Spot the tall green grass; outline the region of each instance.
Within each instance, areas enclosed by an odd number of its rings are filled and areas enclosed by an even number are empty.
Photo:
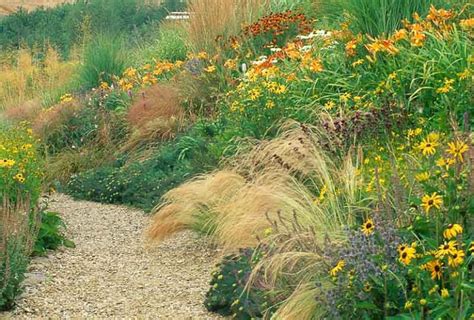
[[[403,19],[411,19],[413,13],[417,12],[421,15],[425,13],[429,10],[430,5],[435,2],[432,0],[318,0],[318,7],[326,14],[337,20],[345,13],[350,17],[352,27],[354,31],[374,36],[386,34],[399,28]]]
[[[118,76],[122,74],[126,65],[126,61],[124,51],[124,46],[122,40],[118,38],[110,37],[104,35],[100,35],[90,42],[86,47],[83,54],[83,61],[79,71],[78,79],[80,87],[84,89],[90,89],[98,86],[103,81],[110,83],[114,75]]]

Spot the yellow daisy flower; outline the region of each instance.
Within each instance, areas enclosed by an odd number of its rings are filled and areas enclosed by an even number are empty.
[[[462,234],[463,230],[462,226],[458,224],[449,224],[447,228],[444,230],[443,235],[446,239],[450,239],[455,237],[459,234]]]
[[[443,243],[445,244],[440,245],[438,250],[436,253],[436,257],[438,258],[442,258],[447,255],[453,255],[456,253],[457,249],[457,242],[454,240],[452,240],[448,242]]]
[[[429,213],[432,207],[439,209],[443,203],[442,197],[435,192],[431,195],[424,195],[422,198],[422,203],[421,205],[424,209],[426,213]]]
[[[340,272],[342,271],[345,265],[345,261],[344,260],[340,260],[336,265],[336,266],[329,271],[330,275],[334,277],[335,276]]]
[[[373,233],[375,228],[375,226],[372,219],[367,219],[363,224],[361,229],[363,233],[367,236]]]
[[[456,142],[452,142],[448,143],[449,148],[447,149],[447,153],[451,154],[454,158],[459,160],[460,162],[464,161],[463,157],[463,153],[467,152],[469,148],[467,144],[461,141],[454,141]]]

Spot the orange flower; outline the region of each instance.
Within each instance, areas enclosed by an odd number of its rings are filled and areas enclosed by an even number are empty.
[[[345,49],[347,55],[350,56],[354,56],[356,55],[356,51],[358,40],[356,39],[352,39],[346,44]]]
[[[423,45],[425,40],[426,40],[426,36],[425,34],[421,32],[416,31],[412,33],[410,41],[412,46],[419,47]]]

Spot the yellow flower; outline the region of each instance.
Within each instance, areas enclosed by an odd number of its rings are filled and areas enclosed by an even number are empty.
[[[433,260],[426,264],[426,266],[427,270],[431,273],[431,277],[433,280],[437,279],[441,279],[442,273],[442,263],[438,260]]]
[[[274,91],[275,94],[281,94],[285,92],[286,92],[287,89],[285,85],[279,85]]]
[[[229,59],[225,61],[224,66],[225,68],[233,70],[237,68],[237,64],[235,60],[233,59]]]
[[[441,158],[437,159],[436,162],[435,162],[437,166],[444,168],[447,170],[449,169],[449,166],[455,163],[455,159],[449,159]]]
[[[319,197],[318,198],[321,203],[325,198],[325,196],[327,192],[327,187],[325,184],[321,189],[319,195]]]
[[[453,88],[452,84],[453,84],[455,80],[453,79],[448,79],[446,78],[444,82],[444,83],[443,87],[438,88],[436,91],[437,93],[444,94],[449,93]]]
[[[419,182],[424,182],[428,180],[429,180],[430,176],[428,172],[423,172],[415,175],[415,179]]]
[[[462,226],[458,224],[449,224],[447,228],[444,230],[443,235],[448,240],[455,237],[459,234],[462,234],[463,230]]]
[[[364,63],[364,59],[360,59],[356,60],[356,61],[352,63],[352,67],[355,67]]]
[[[206,52],[202,51],[197,54],[197,58],[202,59],[206,59],[208,58],[208,54]]]
[[[457,158],[460,162],[464,162],[463,155],[464,153],[468,151],[468,149],[469,149],[467,144],[463,142],[458,140],[458,141],[448,143],[449,148],[447,150],[448,153],[452,155],[456,160]]]
[[[447,255],[453,255],[456,253],[457,249],[457,243],[455,240],[451,240],[451,241],[445,243],[439,246],[438,250],[435,255],[438,258],[442,258]]]
[[[404,308],[408,310],[412,308],[413,307],[413,303],[411,301],[407,301],[405,304]]]
[[[324,106],[326,110],[330,110],[334,108],[335,104],[336,105],[334,101],[329,101],[327,102],[326,102]]]
[[[0,159],[0,168],[10,168],[15,164],[15,160],[11,159]]]
[[[430,209],[433,207],[440,209],[440,208],[443,203],[442,197],[435,192],[431,194],[433,195],[424,195],[422,199],[422,205],[421,205],[425,210],[426,213],[429,213]]]
[[[415,128],[417,129],[412,130],[414,129],[409,129],[407,135],[409,136],[407,137],[412,137],[420,135],[422,133],[422,129],[420,128]]]
[[[137,73],[137,70],[134,68],[130,67],[128,68],[124,71],[123,75],[129,78],[133,78],[136,77]]]
[[[313,59],[310,64],[310,69],[311,71],[316,73],[321,72],[324,70],[323,65],[320,59]]]
[[[64,94],[64,95],[60,97],[60,101],[61,103],[65,103],[69,102],[73,100],[73,96],[70,94]]]
[[[204,71],[206,71],[208,73],[212,73],[216,71],[216,67],[213,65],[211,65],[204,69]]]
[[[412,47],[413,46],[418,47],[422,46],[426,38],[426,36],[423,32],[413,31],[410,39]]]
[[[361,229],[363,233],[367,236],[373,233],[375,228],[374,224],[372,219],[368,218],[363,224]]]
[[[406,265],[410,264],[411,260],[416,257],[416,249],[413,247],[406,246],[402,246],[400,247],[399,248],[399,261],[405,264]]]
[[[469,246],[468,251],[472,254],[474,254],[474,241],[472,241]]]
[[[423,305],[423,306],[427,304],[427,300],[425,299],[420,299],[419,303],[421,304],[419,305]]]
[[[436,141],[432,141],[427,138],[425,139],[421,140],[423,141],[416,147],[422,152],[423,155],[433,155],[436,151],[436,147],[440,144]]]
[[[344,260],[340,260],[336,265],[336,266],[331,269],[329,273],[330,273],[330,275],[334,277],[335,276],[340,272],[342,271],[345,265],[345,261]]]
[[[404,39],[407,39],[408,35],[408,33],[406,29],[399,29],[401,30],[397,30],[392,36],[392,40],[396,42],[400,41]]]
[[[261,95],[261,91],[257,88],[253,88],[255,89],[250,90],[249,95],[250,99],[253,101],[257,100]]]
[[[99,88],[103,90],[107,90],[111,88],[110,87],[108,83],[103,81],[102,81],[99,86]]]
[[[467,68],[462,72],[457,74],[460,80],[464,80],[468,78],[471,74],[469,69]]]
[[[468,19],[464,19],[459,22],[460,26],[464,29],[474,28],[474,18],[470,18]]]
[[[340,96],[340,100],[343,102],[345,102],[345,103],[349,101],[351,97],[351,94],[347,92],[345,93]]]
[[[265,103],[267,104],[265,105],[267,109],[273,109],[275,107],[275,103],[273,101],[269,100]]]
[[[268,229],[267,227],[264,231],[264,236],[267,237],[271,235],[273,232],[273,230],[270,226]]]
[[[449,291],[445,288],[444,287],[441,291],[441,297],[444,298],[448,298],[449,296]]]
[[[464,262],[464,258],[465,254],[464,251],[460,250],[457,250],[455,253],[448,257],[448,262],[449,266],[454,267],[456,267],[460,265]]]
[[[19,173],[17,174],[12,178],[15,180],[21,183],[24,183],[25,182],[25,178],[24,178],[23,174]]]

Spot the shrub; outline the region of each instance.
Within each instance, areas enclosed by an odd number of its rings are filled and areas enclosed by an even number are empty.
[[[67,187],[67,192],[77,198],[110,203],[121,203],[136,206],[150,211],[159,201],[161,197],[165,192],[181,183],[187,178],[215,167],[223,152],[222,142],[212,141],[215,129],[213,124],[198,124],[189,132],[178,137],[173,141],[165,143],[153,154],[143,159],[132,158],[127,162],[127,156],[119,157],[115,163],[73,176]]]
[[[122,42],[118,39],[103,35],[98,36],[85,48],[83,56],[83,62],[79,71],[79,78],[78,80],[82,87],[86,89],[91,89],[99,86],[102,82],[111,83],[113,78],[122,74],[125,69],[125,59]]]
[[[41,221],[36,240],[33,250],[33,255],[43,255],[49,250],[54,250],[62,246],[70,247],[74,247],[74,243],[66,238],[64,234],[65,225],[58,213],[46,211],[42,211],[40,215],[41,217]]]
[[[0,49],[17,48],[25,44],[31,48],[36,47],[42,49],[51,44],[60,51],[63,57],[68,57],[71,49],[76,43],[82,43],[84,39],[91,38],[98,34],[115,34],[126,33],[131,30],[145,26],[152,21],[161,21],[167,14],[164,7],[155,5],[146,5],[136,0],[118,0],[111,2],[107,0],[82,0],[71,3],[66,3],[50,8],[39,8],[30,12],[22,9],[0,20]]]
[[[263,311],[267,308],[269,304],[264,295],[264,291],[253,290],[249,294],[245,289],[253,268],[259,259],[259,251],[252,249],[241,249],[238,254],[225,256],[217,266],[218,270],[213,272],[210,284],[211,288],[207,293],[204,304],[208,310],[226,316],[232,316],[236,319],[244,319],[261,318],[263,315]]]
[[[150,41],[144,40],[144,43],[139,44],[141,47],[137,53],[137,60],[150,63],[157,60],[162,61],[168,61],[173,62],[185,60],[189,49],[187,43],[186,27],[178,22],[168,22],[159,24],[156,28],[153,28],[153,37]]]

